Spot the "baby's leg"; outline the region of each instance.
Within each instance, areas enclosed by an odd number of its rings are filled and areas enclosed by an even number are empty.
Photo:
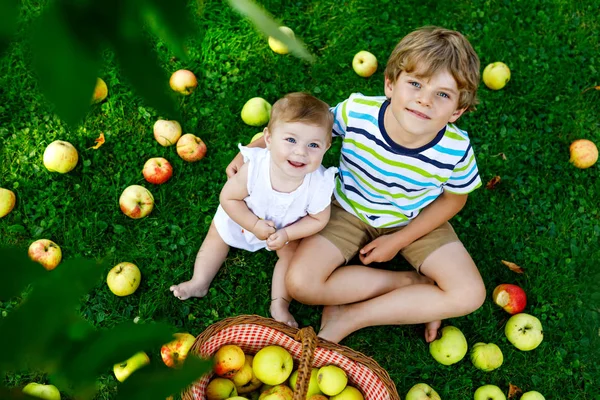
[[[215,223],[211,223],[209,230],[197,254],[194,266],[194,270],[192,279],[188,281],[173,285],[170,288],[174,295],[181,300],[185,300],[191,297],[202,297],[207,294],[210,284],[219,270],[226,258],[230,247],[223,240],[218,233],[214,224]]]
[[[276,320],[287,324],[293,327],[299,327],[296,321],[289,311],[289,306],[292,299],[291,298],[285,286],[285,278],[289,265],[291,259],[298,245],[298,241],[292,241],[276,252],[279,258],[274,268],[272,280],[271,299],[270,312],[272,317]]]

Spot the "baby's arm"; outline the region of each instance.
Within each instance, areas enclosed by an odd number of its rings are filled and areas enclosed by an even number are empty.
[[[326,209],[316,214],[309,214],[292,224],[273,233],[267,240],[267,247],[272,250],[277,250],[283,247],[288,242],[296,240],[316,234],[324,228],[329,220],[330,216],[330,205]]]
[[[243,164],[239,171],[228,180],[224,186],[220,194],[220,203],[224,210],[231,219],[247,231],[252,232],[258,239],[265,240],[275,231],[274,222],[259,219],[248,207],[244,200],[248,195],[247,185],[248,173],[248,169],[247,164]]]

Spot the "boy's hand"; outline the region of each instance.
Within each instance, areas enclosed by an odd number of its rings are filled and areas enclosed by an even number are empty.
[[[268,237],[267,242],[267,246],[269,250],[278,250],[284,247],[288,242],[289,238],[285,229],[280,229]]]
[[[364,246],[359,252],[359,258],[364,265],[368,265],[372,262],[385,262],[394,258],[398,252],[403,246],[399,246],[398,238],[392,235],[382,235]]]
[[[258,219],[253,228],[251,232],[260,240],[265,240],[271,235],[276,232],[275,224],[271,220],[266,220]]]
[[[230,178],[236,174],[244,163],[242,154],[238,153],[226,168],[226,173],[228,178]]]

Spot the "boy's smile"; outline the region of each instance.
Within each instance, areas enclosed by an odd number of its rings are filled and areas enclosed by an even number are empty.
[[[385,81],[385,93],[390,101],[390,106],[386,109],[384,117],[384,125],[387,132],[394,141],[401,145],[411,148],[417,148],[429,143],[446,124],[454,122],[460,117],[465,110],[458,109],[459,93],[455,79],[448,71],[444,70],[436,73],[428,78],[422,77],[415,71],[408,73],[403,70],[393,84],[387,77]]]

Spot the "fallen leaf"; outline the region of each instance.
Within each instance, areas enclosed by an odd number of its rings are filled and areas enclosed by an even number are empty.
[[[103,133],[101,132],[98,138],[96,140],[95,138],[96,145],[95,145],[89,149],[97,149],[105,143],[105,138]]]
[[[505,265],[512,271],[519,274],[523,274],[524,273],[524,269],[516,264],[515,263],[503,260],[500,261]]]
[[[493,157],[497,157],[500,156],[505,162],[507,159],[506,155],[504,153],[500,153],[495,155],[491,156]]]
[[[589,87],[582,91],[582,93],[584,93],[591,89],[600,90],[600,86],[592,86],[594,87]]]
[[[511,383],[509,383],[509,386],[508,399],[516,399],[517,397],[518,396],[523,393],[521,389]]]
[[[501,179],[500,176],[496,176],[490,180],[486,185],[486,188],[489,189],[494,189]]]

